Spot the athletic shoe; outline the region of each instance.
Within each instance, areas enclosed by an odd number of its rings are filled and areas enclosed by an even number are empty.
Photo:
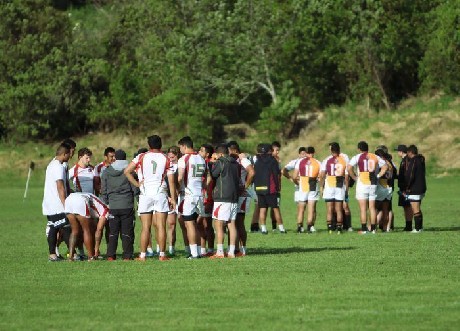
[[[197,257],[191,256],[190,255],[187,259],[189,260],[200,259],[200,256],[195,256]]]
[[[107,261],[114,261],[117,260],[113,257],[109,257],[108,256]]]
[[[137,261],[145,262],[146,260],[146,258],[145,257],[141,258],[142,257],[138,257],[134,259]]]
[[[48,260],[50,262],[58,262],[62,260],[60,258],[56,256],[57,257],[49,257]]]
[[[402,231],[409,232],[413,231],[413,228],[404,227],[406,228],[402,229],[404,230]]]
[[[424,230],[422,229],[418,230],[414,229],[410,232],[413,233],[420,233]]]
[[[214,255],[214,252],[208,252],[205,254],[201,256],[203,257],[210,257]]]
[[[160,256],[159,259],[159,261],[166,261],[170,260],[170,258],[166,256]]]
[[[332,228],[331,230],[330,228],[328,231],[328,234],[332,234],[333,232]]]
[[[297,229],[297,233],[304,233],[304,228],[302,226],[298,226]]]
[[[155,256],[155,252],[146,252],[146,257],[154,257]]]
[[[279,233],[282,234],[287,234],[287,231],[285,230],[280,230]]]
[[[368,233],[369,232],[361,230],[357,232],[359,233],[357,234],[364,235]]]
[[[228,253],[227,258],[232,258],[230,259],[236,258],[235,254],[229,254]]]
[[[246,254],[240,251],[239,251],[235,253],[235,256],[238,257],[242,257],[246,256]]]
[[[371,232],[372,234],[376,234],[376,230],[372,230]]]
[[[209,259],[221,259],[225,258],[225,255],[221,253],[217,253],[209,257]]]
[[[349,232],[353,232],[354,231],[352,227],[350,227],[346,230]]]
[[[315,233],[316,231],[315,227],[313,226],[311,226],[309,232],[311,233]]]
[[[266,231],[261,231],[261,234],[266,235],[269,233]]]

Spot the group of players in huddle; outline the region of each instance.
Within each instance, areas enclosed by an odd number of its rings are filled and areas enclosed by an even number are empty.
[[[187,136],[178,141],[178,146],[173,146],[164,151],[160,136],[154,135],[147,138],[149,149],[140,149],[131,162],[127,161],[125,151],[107,147],[104,152],[104,161],[93,167],[91,163],[92,152],[87,148],[78,149],[78,161],[70,170],[67,164],[77,147],[73,140],[64,141],[57,149],[56,156],[47,167],[42,213],[48,217],[47,230],[50,261],[59,261],[58,241],[67,242],[71,260],[77,258],[76,250],[82,252],[84,242],[89,260],[99,258],[103,229],[106,228],[107,260],[115,260],[119,236],[122,242],[124,260],[134,259],[134,236],[135,204],[142,224],[139,255],[136,260],[144,261],[155,254],[152,244],[152,227],[157,244],[156,250],[160,261],[165,261],[175,254],[176,224],[180,225],[187,255],[191,259],[202,257],[217,258],[233,258],[246,255],[247,234],[244,223],[252,199],[255,203],[251,230],[267,234],[266,219],[270,208],[273,228],[278,227],[280,233],[286,233],[280,210],[281,175],[294,182],[297,207],[297,232],[304,232],[304,214],[307,209],[307,232],[315,232],[316,204],[321,196],[326,202],[328,231],[340,233],[344,230],[352,231],[348,195],[349,188],[356,183],[356,197],[360,208],[361,234],[376,233],[377,223],[384,232],[393,228],[392,197],[394,189],[394,178],[398,178],[400,198],[399,205],[404,207],[407,231],[420,232],[424,226],[420,205],[426,190],[424,159],[415,146],[398,146],[397,150],[402,159],[399,172],[385,146],[379,146],[374,153],[369,153],[368,143],[362,141],[358,143],[358,154],[350,158],[341,152],[339,143],[330,143],[330,155],[321,162],[314,158],[314,147],[299,147],[299,156],[282,167],[279,158],[280,143],[258,144],[255,157],[241,152],[238,143],[234,141],[214,147],[206,143],[195,149],[191,138]],[[228,249],[224,250],[225,233],[228,233]],[[217,238],[217,248],[214,252],[214,242]],[[412,231],[412,217],[416,228]]]

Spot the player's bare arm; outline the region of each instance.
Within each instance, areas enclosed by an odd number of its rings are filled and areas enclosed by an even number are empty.
[[[132,162],[128,165],[129,166],[125,168],[124,173],[127,178],[132,185],[139,188],[141,183],[140,183],[134,178],[133,173],[134,172],[136,168],[136,164],[133,162]]]

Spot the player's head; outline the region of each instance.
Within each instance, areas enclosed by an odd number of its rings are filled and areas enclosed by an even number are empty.
[[[257,153],[263,155],[263,154],[267,154],[271,153],[272,149],[271,144],[263,143],[259,144],[258,143],[257,149]]]
[[[388,154],[383,150],[385,149],[379,148],[375,151],[375,154],[385,160],[389,159],[388,158],[387,156]]]
[[[177,161],[180,156],[180,151],[178,147],[176,146],[171,146],[170,148],[169,146],[167,153],[167,157],[169,158],[171,162],[176,163]]]
[[[219,157],[223,155],[228,155],[229,153],[227,144],[219,144],[216,149],[216,153],[218,156]]]
[[[398,145],[395,149],[400,157],[404,157],[407,153],[407,146],[405,145],[402,144]]]
[[[413,158],[412,157],[417,155],[418,153],[418,149],[415,145],[411,145],[407,147],[407,156],[408,154],[409,158]]]
[[[331,154],[338,155],[340,155],[340,151],[341,152],[339,143],[335,142],[331,142],[329,145]]]
[[[199,153],[201,157],[202,157],[205,159],[210,158],[214,152],[214,149],[212,145],[208,144],[202,144],[200,147]]]
[[[193,141],[190,136],[185,136],[178,141],[178,144],[180,148],[181,153],[185,153],[185,151],[192,149],[193,149]]]
[[[119,150],[115,151],[114,156],[116,159],[117,160],[126,160],[126,152],[121,149],[117,149]]]
[[[73,157],[75,150],[77,145],[75,141],[70,138],[66,138],[62,143],[70,146],[70,158]]]
[[[150,149],[161,149],[162,147],[162,141],[160,136],[156,135],[152,135],[147,138],[148,145]]]
[[[92,151],[89,148],[85,147],[80,149],[79,149],[77,154],[78,158],[78,163],[82,166],[87,166],[90,164],[92,155]]]
[[[63,162],[67,162],[70,158],[71,151],[71,147],[69,144],[63,142],[58,146],[55,156]]]
[[[358,150],[362,152],[368,152],[369,148],[368,147],[368,143],[364,141],[360,141],[357,146]]]
[[[104,161],[106,164],[110,164],[114,162],[116,160],[115,153],[115,149],[112,147],[106,147],[104,151]]]
[[[234,140],[227,143],[227,145],[229,150],[229,154],[239,154],[240,152],[240,148],[238,143]]]
[[[272,155],[276,157],[279,155],[280,150],[281,146],[279,142],[277,141],[273,141],[271,145],[272,151]]]
[[[306,148],[306,152],[307,156],[312,157],[314,156],[315,152],[315,148],[311,146],[310,146]]]
[[[385,145],[380,145],[376,147],[377,151],[379,149],[383,150],[387,155],[388,153],[388,147]]]
[[[306,157],[307,155],[307,151],[306,147],[302,147],[304,146],[300,147],[299,147],[298,151],[299,157]]]

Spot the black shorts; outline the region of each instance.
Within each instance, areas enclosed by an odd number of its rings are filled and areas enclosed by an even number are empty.
[[[410,206],[410,202],[401,194],[400,196],[399,194],[398,205],[399,206],[405,207],[406,206]]]
[[[47,215],[47,220],[48,220],[47,224],[49,227],[53,227],[57,229],[59,229],[66,226],[66,225],[70,224],[68,218],[67,218],[65,213],[61,213],[59,214],[51,215]]]
[[[279,194],[275,194],[261,195],[258,194],[257,196],[259,209],[260,208],[279,208],[280,199],[280,195]]]

